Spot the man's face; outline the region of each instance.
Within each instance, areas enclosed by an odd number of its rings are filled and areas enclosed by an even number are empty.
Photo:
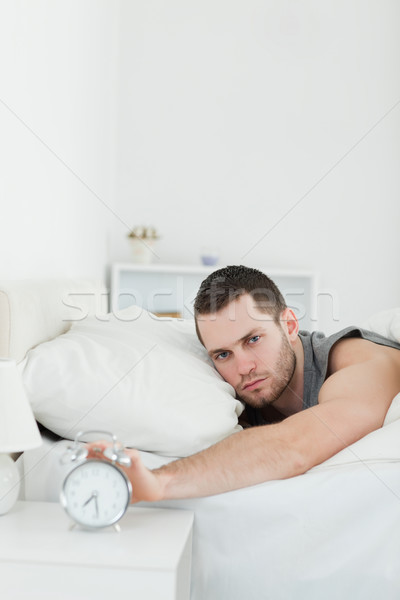
[[[296,357],[286,332],[280,325],[275,323],[271,315],[259,311],[251,295],[244,294],[216,313],[198,316],[197,323],[202,340],[217,370],[225,380],[235,388],[237,395],[251,406],[258,408],[274,403],[281,395],[291,380],[296,366]]]

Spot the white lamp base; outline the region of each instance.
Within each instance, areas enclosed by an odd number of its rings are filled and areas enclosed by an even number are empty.
[[[7,513],[14,505],[19,495],[20,483],[20,479],[17,466],[11,457],[7,454],[0,454],[0,515]]]

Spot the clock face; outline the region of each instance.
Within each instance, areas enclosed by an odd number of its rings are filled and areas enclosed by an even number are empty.
[[[130,502],[131,490],[131,485],[125,474],[118,468],[111,463],[95,459],[89,459],[74,468],[66,477],[61,494],[61,502],[69,516],[80,525],[91,528],[100,528],[114,524],[123,516]]]

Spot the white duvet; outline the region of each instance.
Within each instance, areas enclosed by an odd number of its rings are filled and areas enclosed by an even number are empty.
[[[325,468],[316,468],[303,475],[280,481],[274,481],[208,498],[168,501],[150,505],[193,510],[195,514],[193,542],[191,600],[376,600],[397,600],[400,596],[400,454],[399,444],[392,435],[392,425],[379,430],[385,435],[375,440],[375,451],[383,439],[388,443],[391,459],[368,458]],[[23,499],[58,501],[59,490],[67,468],[60,466],[59,459],[65,449],[65,441],[55,446],[45,443],[41,448],[27,452],[22,458],[20,467],[26,473]],[[172,459],[142,452],[142,458],[151,469]],[[392,424],[399,434],[398,421]]]

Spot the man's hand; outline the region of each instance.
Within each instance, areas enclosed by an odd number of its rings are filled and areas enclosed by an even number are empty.
[[[124,450],[131,460],[131,466],[129,467],[118,465],[120,469],[124,471],[128,477],[132,485],[132,490],[131,503],[136,503],[142,501],[154,501],[163,499],[163,482],[161,477],[145,467],[137,450],[131,449]],[[110,460],[104,456],[104,450],[113,444],[104,440],[88,443],[87,446],[89,453],[87,458],[92,458]]]

